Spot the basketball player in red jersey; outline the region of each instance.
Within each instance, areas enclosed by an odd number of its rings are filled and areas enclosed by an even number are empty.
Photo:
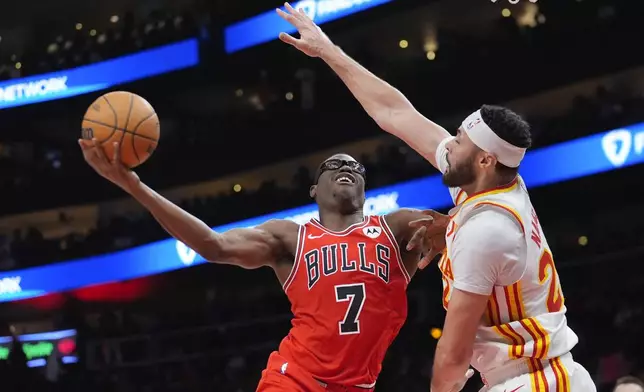
[[[369,391],[374,388],[386,350],[397,335],[407,316],[406,286],[417,268],[421,248],[443,250],[447,218],[439,214],[433,214],[434,224],[416,231],[410,224],[414,220],[427,218],[426,211],[401,209],[384,216],[363,216],[366,172],[363,165],[346,154],[333,155],[319,166],[310,194],[317,202],[320,217],[302,225],[286,220],[272,220],[253,228],[236,229],[221,233],[214,232],[204,223],[164,198],[141,182],[136,174],[120,165],[117,145],[111,164],[97,142],[79,140],[85,159],[98,173],[123,189],[141,203],[170,234],[211,262],[233,264],[249,269],[270,266],[274,271],[291,303],[294,316],[290,332],[280,345],[279,350],[271,354],[258,387],[259,392]],[[414,241],[425,237],[422,244]]]

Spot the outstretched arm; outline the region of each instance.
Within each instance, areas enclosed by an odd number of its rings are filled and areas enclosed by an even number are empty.
[[[445,129],[428,119],[418,112],[404,95],[398,90],[366,69],[346,54],[328,38],[316,24],[301,10],[294,10],[287,2],[286,7],[288,13],[278,9],[278,14],[299,30],[300,40],[284,33],[279,34],[281,40],[295,47],[311,57],[319,57],[326,62],[345,84],[367,112],[383,130],[401,139],[436,167],[435,155],[438,144],[444,139],[450,135]]]
[[[205,223],[182,209],[141,182],[140,185],[132,189],[131,195],[145,207],[169,234],[185,244],[210,262],[232,264],[251,269],[267,266],[274,266],[278,261],[286,256],[287,252],[283,239],[283,234],[289,230],[297,232],[297,225],[293,222],[281,220],[273,220],[252,228],[243,228],[230,230],[223,233],[218,233],[209,228]]]
[[[297,226],[294,222],[279,220],[270,221],[251,229],[234,229],[221,234],[211,230],[205,223],[174,204],[140,181],[139,177],[120,163],[118,144],[115,144],[114,155],[111,160],[106,157],[103,149],[97,141],[79,140],[85,160],[99,174],[127,192],[146,208],[168,233],[211,262],[233,264],[246,268],[258,268],[266,265],[273,266],[282,258],[288,254],[284,242],[285,234],[290,231],[297,232]]]

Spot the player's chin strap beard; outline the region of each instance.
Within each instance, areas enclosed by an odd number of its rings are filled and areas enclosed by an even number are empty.
[[[462,123],[462,129],[468,136],[473,143],[483,150],[494,155],[501,164],[511,168],[515,168],[519,166],[525,154],[526,149],[512,145],[498,136],[484,121],[479,109],[465,119]]]

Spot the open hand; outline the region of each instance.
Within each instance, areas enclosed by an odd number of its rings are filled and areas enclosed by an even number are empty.
[[[280,9],[276,9],[277,14],[296,28],[300,35],[299,40],[288,34],[283,32],[279,34],[279,39],[284,42],[293,46],[307,55],[311,57],[321,57],[324,52],[333,48],[334,44],[319,27],[311,19],[302,9],[296,10],[289,3],[285,3],[286,12]]]
[[[129,192],[141,182],[138,175],[124,166],[121,162],[119,145],[118,141],[114,143],[114,151],[111,161],[106,155],[104,150],[97,139],[88,140],[80,139],[78,141],[82,151],[85,160],[98,174],[107,179],[127,192]]]
[[[426,268],[437,255],[443,252],[446,246],[445,237],[447,226],[449,222],[449,216],[441,214],[432,210],[426,210],[422,212],[428,216],[410,222],[409,226],[417,229],[407,246],[408,250],[421,247],[422,251],[423,257],[419,262],[418,267],[422,269]]]

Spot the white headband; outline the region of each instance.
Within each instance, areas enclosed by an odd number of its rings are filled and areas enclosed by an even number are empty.
[[[507,142],[498,136],[484,121],[479,109],[465,119],[462,123],[462,129],[472,141],[476,145],[483,150],[495,156],[499,162],[508,167],[515,168],[519,166],[525,154],[526,149],[515,146]]]

